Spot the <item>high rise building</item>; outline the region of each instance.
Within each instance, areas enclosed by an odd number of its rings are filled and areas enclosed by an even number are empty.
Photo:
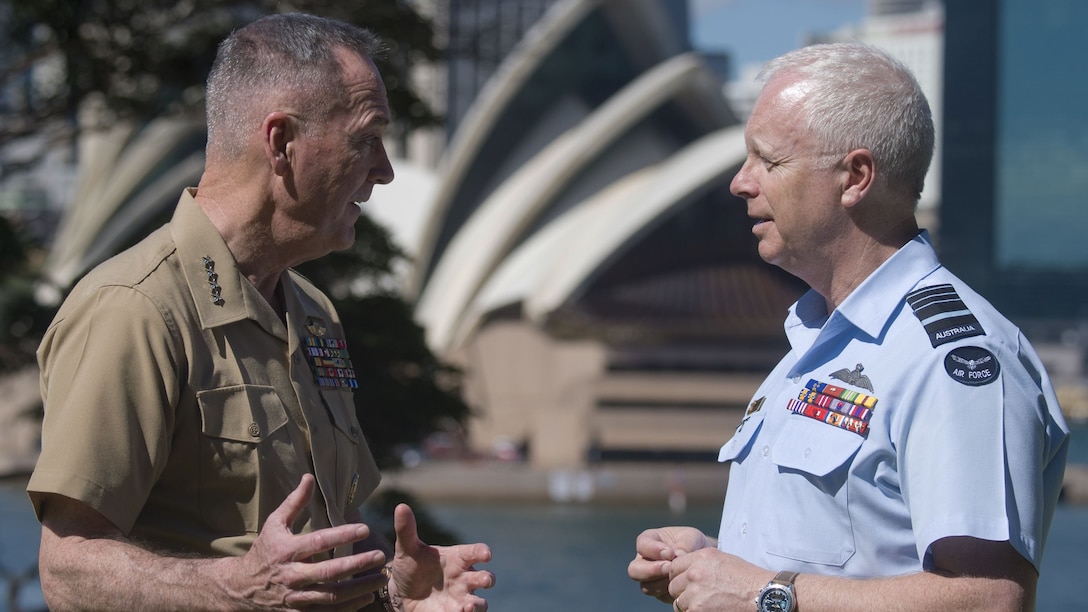
[[[945,262],[1016,321],[1036,335],[1088,343],[1088,213],[1088,124],[1083,117],[1088,104],[1088,81],[1082,70],[1088,55],[1088,3],[1080,0],[959,0],[946,6],[945,122],[941,217],[941,244]]]
[[[1021,326],[1045,359],[1065,411],[1074,418],[1088,418],[1088,384],[1083,371],[1088,345],[1088,186],[1088,125],[1083,118],[1088,105],[1088,82],[1081,69],[1088,57],[1088,4],[1082,0],[959,0],[947,3],[944,96],[944,149],[940,215],[940,248],[944,262]]]

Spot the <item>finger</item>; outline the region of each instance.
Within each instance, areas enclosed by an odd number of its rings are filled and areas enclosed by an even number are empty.
[[[370,528],[364,523],[350,523],[343,525],[327,528],[296,536],[294,544],[296,551],[293,560],[305,560],[315,555],[333,550],[338,547],[364,540],[370,535]],[[382,560],[379,564],[384,563],[384,554],[379,551],[366,551],[381,553]],[[353,555],[345,558],[351,558],[358,555]]]
[[[487,544],[480,543],[465,545],[458,545],[451,547],[453,556],[457,561],[461,570],[471,570],[476,563],[485,563],[490,561],[492,557],[491,549]]]
[[[670,579],[674,580],[689,569],[697,557],[693,555],[678,555],[673,561],[669,562],[666,567],[662,567],[664,572]]]
[[[359,594],[374,591],[388,583],[388,577],[384,573],[372,571],[384,566],[384,555],[379,551],[368,552],[341,558],[330,559],[314,563],[308,562],[295,562],[284,568],[283,581],[290,588],[301,592],[310,591],[317,593],[333,593],[340,588],[353,597]]]
[[[398,554],[409,544],[415,547],[419,541],[417,526],[414,514],[410,507],[406,504],[397,504],[397,506],[394,511],[394,527],[396,535],[395,549]]]
[[[481,570],[482,571],[473,572],[467,582],[470,592],[479,589],[490,589],[495,585],[496,579],[495,575],[491,571]]]
[[[654,581],[660,579],[668,579],[671,561],[652,561],[641,557],[637,557],[630,562],[628,569],[628,576],[635,581],[641,582]]]
[[[643,594],[660,599],[660,598],[668,596],[668,579],[659,579],[640,583],[640,588]],[[671,601],[671,596],[669,596],[667,601]]]
[[[488,605],[485,599],[474,596],[471,596],[468,601],[461,606],[462,612],[486,612],[488,609]]]
[[[291,527],[309,503],[313,493],[315,484],[314,476],[310,474],[304,474],[299,484],[269,516],[265,524],[284,528],[291,532]]]
[[[365,581],[357,581],[353,580],[336,583],[316,584],[307,589],[294,591],[285,598],[285,603],[294,608],[303,608],[317,606],[331,606],[337,609],[350,610],[359,610],[376,601],[377,597],[376,590],[380,588],[380,584],[376,585],[373,580]]]
[[[651,531],[647,531],[640,535],[636,540],[636,553],[641,556],[649,560],[669,560],[675,557],[675,551],[669,546],[664,543],[657,534]]]

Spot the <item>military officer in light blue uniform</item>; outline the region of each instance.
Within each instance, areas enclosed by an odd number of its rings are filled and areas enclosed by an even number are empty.
[[[933,125],[928,105],[912,75],[900,63],[872,47],[853,43],[807,47],[774,60],[764,70],[765,85],[746,127],[748,157],[730,188],[746,200],[762,258],[804,279],[812,288],[790,309],[784,328],[792,348],[759,388],[734,436],[721,449],[719,459],[730,464],[730,479],[717,539],[688,526],[650,529],[639,536],[629,573],[647,593],[684,610],[806,611],[895,609],[1013,610],[1032,609],[1044,543],[1059,495],[1067,451],[1068,429],[1042,363],[1019,329],[939,263],[927,233],[918,229],[913,215],[933,149]]]
[[[857,577],[891,576],[933,568],[930,546],[942,538],[961,535],[1006,542],[1037,567],[1062,481],[1066,434],[1056,398],[1037,356],[1019,331],[939,263],[924,233],[905,245],[863,283],[828,318],[822,297],[811,291],[792,308],[785,327],[792,350],[762,385],[736,434],[721,450],[719,460],[734,462],[718,541],[720,549],[765,567]]]

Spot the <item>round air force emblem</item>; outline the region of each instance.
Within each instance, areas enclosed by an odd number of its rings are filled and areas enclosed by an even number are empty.
[[[948,353],[944,361],[944,365],[949,375],[955,380],[963,384],[971,386],[981,386],[989,383],[996,379],[1000,371],[1000,365],[994,354],[984,348],[973,346],[963,346],[954,349]]]

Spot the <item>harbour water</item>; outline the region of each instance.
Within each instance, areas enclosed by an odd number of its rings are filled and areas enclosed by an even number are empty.
[[[430,504],[427,508],[434,518],[465,542],[486,541],[493,549],[493,561],[487,565],[497,576],[497,585],[486,594],[491,610],[499,612],[552,612],[556,610],[593,610],[597,612],[666,612],[669,608],[641,594],[636,585],[626,577],[626,568],[634,553],[634,539],[643,529],[670,524],[689,524],[715,534],[721,507],[713,504],[690,506],[681,514],[673,514],[666,504],[632,506],[589,504],[444,504]],[[1046,548],[1039,585],[1038,610],[1088,611],[1088,598],[1081,587],[1088,567],[1088,506],[1059,505]],[[25,481],[0,481],[0,611],[8,610],[8,576],[25,574],[36,562],[39,528],[23,490]],[[31,579],[20,591],[18,606],[25,610],[41,609],[43,604],[38,583]],[[1088,425],[1074,427],[1074,442],[1070,460],[1088,464]]]
[[[445,504],[429,506],[432,515],[466,541],[486,541],[491,545],[494,557],[488,567],[497,574],[497,585],[486,594],[493,612],[552,612],[556,610],[593,610],[597,612],[666,612],[668,608],[641,594],[636,585],[626,577],[626,566],[633,556],[633,540],[642,529],[668,524],[690,524],[715,533],[720,509],[714,506],[689,507],[683,514],[673,515],[667,507],[536,504],[515,505]],[[1037,610],[1088,610],[1088,600],[1081,589],[1069,586],[1082,584],[1088,565],[1088,507],[1064,505],[1058,508],[1043,564]],[[0,566],[5,574],[24,572],[35,563],[39,529],[19,483],[0,483]],[[26,611],[44,607],[37,581],[31,581],[20,590],[19,606]],[[0,610],[7,610],[6,581],[0,587]]]

